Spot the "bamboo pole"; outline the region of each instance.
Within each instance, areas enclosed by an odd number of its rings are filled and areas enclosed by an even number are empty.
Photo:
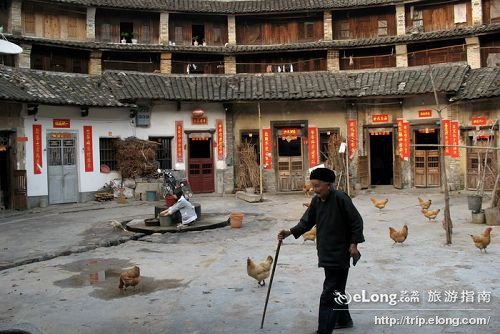
[[[436,111],[438,112],[440,123],[440,141],[443,146],[439,147],[440,154],[441,176],[441,180],[444,187],[445,202],[444,215],[444,225],[446,233],[446,244],[451,246],[452,242],[452,224],[450,212],[449,199],[449,193],[445,162],[444,154],[443,150],[444,138],[444,130],[442,124],[443,124],[442,111],[440,108],[437,92],[435,85],[432,69],[431,65],[429,65],[429,73],[433,90],[436,106]]]
[[[263,139],[262,137],[263,135],[261,127],[261,111],[260,102],[257,103],[258,113],[258,117],[259,137],[259,155],[260,153],[259,162],[259,191],[260,195],[264,194],[263,193],[263,157],[262,153],[263,147]]]

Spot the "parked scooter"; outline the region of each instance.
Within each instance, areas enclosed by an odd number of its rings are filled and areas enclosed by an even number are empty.
[[[171,171],[167,169],[158,169],[157,171],[163,179],[163,183],[161,189],[162,197],[164,198],[168,196],[173,194],[175,188],[181,188],[186,199],[190,200],[189,199],[194,195],[186,177],[180,180],[177,180]]]

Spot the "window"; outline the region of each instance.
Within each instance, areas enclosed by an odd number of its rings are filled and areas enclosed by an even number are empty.
[[[174,41],[178,44],[183,42],[183,30],[182,26],[175,26]]]
[[[255,129],[251,129],[253,130],[241,130],[241,143],[246,143],[250,144],[254,147],[255,153],[256,154],[257,164],[260,164],[260,151],[259,134],[259,130]]]
[[[77,18],[73,17],[69,17],[68,20],[68,38],[75,39],[78,37]]]
[[[100,165],[105,164],[109,166],[110,170],[117,170],[116,149],[115,142],[119,139],[115,138],[99,138]]]
[[[35,14],[33,13],[24,12],[23,14],[24,16],[24,33],[29,34],[34,34],[36,33],[35,20]]]
[[[345,39],[346,39],[350,38],[349,25],[349,23],[345,22],[340,24],[340,38]]]
[[[151,43],[151,28],[149,24],[143,24],[142,28],[141,41],[139,42],[146,43]]]
[[[222,43],[222,37],[221,28],[214,28],[213,33],[214,38],[213,42],[216,44],[218,44]]]
[[[309,40],[314,38],[314,22],[304,22],[305,38],[305,39]]]
[[[172,154],[171,145],[172,137],[149,137],[149,140],[159,143],[156,150],[156,159],[159,163],[159,169],[172,169]]]
[[[319,156],[319,160],[322,164],[323,163],[327,160],[328,156],[328,145],[330,138],[334,139],[332,138],[338,137],[338,129],[320,129],[319,132],[319,149],[320,151]]]
[[[411,15],[410,13],[413,23],[413,27],[422,27],[423,25],[423,13],[421,9],[415,9],[412,5],[411,10]]]
[[[378,20],[378,36],[387,36],[388,34],[388,29],[387,20]]]

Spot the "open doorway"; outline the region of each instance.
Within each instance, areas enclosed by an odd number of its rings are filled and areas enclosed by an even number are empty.
[[[204,25],[192,25],[192,41],[193,45],[202,45],[202,44],[205,39]]]
[[[278,161],[279,183],[279,191],[288,191],[301,190],[304,184],[303,167],[303,158],[302,133],[300,128],[284,128],[278,130],[278,136],[277,140],[278,146]]]
[[[393,141],[392,132],[388,131],[378,131],[374,132],[370,132],[370,163],[371,185],[389,185],[393,183]]]

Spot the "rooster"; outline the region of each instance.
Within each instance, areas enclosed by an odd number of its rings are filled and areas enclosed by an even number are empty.
[[[265,279],[269,277],[270,273],[271,265],[273,262],[272,256],[268,256],[267,258],[259,263],[255,263],[249,256],[247,259],[247,272],[249,276],[257,280],[259,286],[265,286]]]
[[[399,231],[393,228],[394,227],[389,227],[389,235],[390,237],[394,242],[393,246],[398,243],[404,244],[403,243],[406,239],[408,235],[408,226],[405,224],[402,229],[402,230]]]
[[[119,222],[116,220],[109,220],[109,224],[116,230],[120,230],[127,231],[125,227],[123,227],[123,225]]]
[[[434,210],[422,209],[421,211],[425,217],[429,219],[430,222],[431,218],[433,220],[435,220],[440,211],[440,209]]]
[[[379,210],[384,208],[389,200],[390,199],[379,200],[375,198],[371,197],[370,199],[375,207],[379,209]]]
[[[140,268],[137,266],[135,266],[120,274],[119,289],[123,289],[124,291],[129,286],[133,286],[135,290],[135,286],[140,282]]]
[[[429,207],[430,207],[432,203],[431,199],[430,199],[426,201],[419,197],[418,196],[419,205],[419,207],[420,205],[422,209],[429,209]]]
[[[304,240],[303,244],[304,243],[308,240],[315,242],[316,238],[317,232],[316,226],[312,226],[314,227],[310,230],[304,233],[302,236]]]
[[[485,254],[486,253],[486,249],[489,244],[490,244],[491,240],[491,233],[492,229],[491,227],[487,227],[483,233],[479,235],[470,235],[476,247],[480,249],[481,253],[484,249]]]

